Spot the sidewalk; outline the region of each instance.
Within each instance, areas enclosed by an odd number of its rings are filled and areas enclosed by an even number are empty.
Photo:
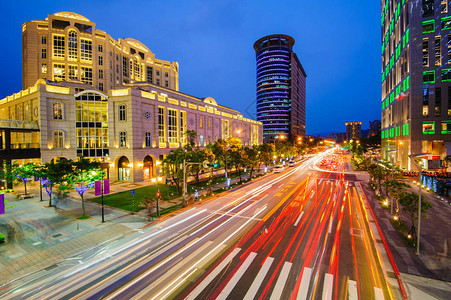
[[[390,249],[400,273],[410,299],[451,299],[451,257],[450,253],[451,249],[445,250],[445,243],[451,243],[451,207],[446,202],[439,199],[432,193],[423,190],[426,200],[432,203],[432,208],[427,212],[428,218],[422,218],[421,223],[420,255],[415,255],[416,249],[407,246],[402,238],[390,222],[390,210],[382,208],[377,199],[374,192],[370,188],[368,184],[369,178],[365,172],[357,172],[357,179],[361,181],[362,188],[363,188],[381,228],[387,240]],[[400,215],[407,228],[411,226],[409,217],[401,210]],[[412,191],[419,192],[414,187]]]

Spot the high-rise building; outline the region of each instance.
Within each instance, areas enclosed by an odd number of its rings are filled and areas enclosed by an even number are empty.
[[[55,81],[79,81],[91,85],[102,92],[127,84],[138,82],[145,82],[179,91],[178,77],[179,67],[177,62],[172,62],[157,59],[150,49],[137,40],[130,38],[116,40],[104,31],[97,29],[96,24],[83,16],[72,12],[60,12],[48,16],[45,20],[29,21],[22,25],[23,89],[33,86],[39,78]]]
[[[278,139],[282,139],[297,140],[298,137],[305,137],[306,111],[306,74],[297,56],[292,49],[295,42],[293,38],[287,35],[278,34],[262,37],[254,43],[254,48],[256,53],[257,69],[257,120],[263,123],[263,142],[272,142]]]
[[[368,137],[375,136],[375,135],[379,135],[381,132],[381,121],[379,120],[375,120],[373,121],[369,121],[369,128]]]
[[[348,141],[351,140],[359,140],[361,137],[361,126],[362,122],[360,121],[357,121],[353,122],[347,122],[345,123],[346,127],[346,138]]]
[[[388,160],[394,157],[397,164],[406,169],[413,169],[408,156],[424,153],[430,153],[429,157],[425,157],[426,167],[431,168],[439,167],[444,157],[451,154],[451,18],[447,1],[433,0],[411,1],[405,0],[399,1],[385,0],[381,2],[382,72],[382,98],[381,102],[382,114],[381,132],[383,157]]]

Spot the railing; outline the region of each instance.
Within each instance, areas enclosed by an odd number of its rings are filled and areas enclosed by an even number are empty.
[[[9,119],[0,119],[0,128],[12,128],[31,129],[39,129],[38,123],[35,121],[12,120]]]

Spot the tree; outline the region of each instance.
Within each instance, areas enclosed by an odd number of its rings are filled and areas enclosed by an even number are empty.
[[[228,146],[228,142],[222,139],[217,139],[219,140],[216,140],[212,147],[213,153],[218,160],[220,160],[223,165],[224,165],[225,175],[227,178],[228,163],[229,159]]]
[[[250,171],[249,177],[252,179],[253,172],[255,167],[259,165],[259,152],[256,148],[252,148],[246,147],[244,149],[245,154],[244,164]]]
[[[185,146],[185,149],[188,151],[192,150],[195,146],[196,143],[197,133],[195,130],[187,130],[185,133],[186,138],[187,142]]]
[[[12,165],[13,171],[13,172],[24,184],[24,193],[27,194],[27,182],[33,177],[34,173],[34,164],[32,163],[28,163],[24,165],[19,165],[16,163]]]
[[[274,148],[272,144],[262,144],[256,147],[260,153],[259,154],[259,162],[260,162],[266,166],[270,165],[273,159],[273,156]]]
[[[373,183],[374,185],[375,183],[376,189],[379,189],[379,194],[382,195],[382,184],[386,179],[390,171],[386,168],[377,164],[372,164],[368,170]]]
[[[410,187],[410,186],[402,181],[401,181],[394,179],[392,180],[387,180],[382,184],[385,188],[386,192],[391,198],[395,200],[396,204],[396,212],[400,211],[399,210],[399,200],[401,196],[404,192],[406,188]]]
[[[183,170],[181,166],[186,156],[185,150],[178,148],[180,149],[176,149],[170,150],[169,154],[163,159],[162,166],[163,172],[166,176],[170,176],[175,185],[176,185],[177,193],[180,194],[180,180],[183,180]]]
[[[413,192],[409,193],[404,192],[400,195],[399,202],[402,206],[402,210],[407,213],[410,217],[411,225],[412,223],[412,228],[415,228],[415,222],[418,218],[418,207],[419,195]],[[421,201],[421,213],[423,218],[427,218],[426,213],[432,206],[430,202],[426,201],[424,201],[422,196]]]
[[[17,178],[13,172],[13,165],[7,162],[5,162],[1,165],[0,166],[0,178],[2,178],[6,180],[8,187],[6,188],[13,188],[12,182]]]
[[[242,181],[241,172],[241,167],[243,167],[244,163],[247,159],[247,155],[243,148],[242,149],[241,140],[233,137],[228,140],[230,146],[229,150],[228,150],[230,158],[231,163],[234,165],[235,169],[238,173],[240,181],[241,182]]]
[[[72,162],[73,172],[69,173],[70,178],[70,182],[81,197],[82,213],[82,217],[85,217],[84,194],[87,190],[93,187],[95,181],[103,179],[103,170],[100,169],[101,163],[96,161],[92,161],[89,159],[82,157],[78,161]]]
[[[72,163],[74,162],[65,159],[59,161],[56,163],[53,161],[44,164],[43,170],[45,174],[45,177],[41,179],[41,182],[45,188],[46,191],[49,196],[49,207],[53,206],[52,205],[52,199],[53,187],[58,184],[60,185],[59,188],[61,190],[65,189],[69,185],[67,184],[69,177],[69,175],[72,174]]]

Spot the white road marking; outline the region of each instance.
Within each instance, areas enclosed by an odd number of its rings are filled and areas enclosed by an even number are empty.
[[[334,217],[333,216],[330,220],[328,232],[330,234],[332,230],[332,226]]]
[[[375,293],[375,300],[384,300],[384,296],[383,291],[381,288],[374,287]]]
[[[239,252],[242,249],[238,248],[236,248],[214,269],[186,298],[186,300],[191,300],[196,298],[210,283],[230,262]]]
[[[281,296],[287,279],[292,265],[293,264],[289,262],[285,262],[281,272],[273,290],[270,300],[277,300],[281,299]]]
[[[348,300],[358,300],[357,284],[356,281],[352,280],[348,280]]]
[[[330,300],[332,299],[333,285],[333,275],[328,273],[325,274],[324,283],[322,296],[322,300]]]
[[[312,195],[310,198],[312,199],[315,193],[315,190],[314,192],[313,190]]]
[[[312,273],[312,269],[307,267],[304,267],[300,285],[298,291],[297,298],[295,299],[300,300],[306,300],[308,295],[308,288],[309,286]]]
[[[257,255],[255,252],[251,252],[244,262],[228,283],[217,297],[217,300],[224,299],[226,299],[235,286],[238,282],[244,273]]]
[[[297,219],[294,225],[296,227],[298,224],[304,213],[304,211],[302,211],[300,215]]]
[[[244,298],[244,300],[249,300],[254,299],[255,296],[271,265],[274,260],[275,259],[271,257],[267,257],[262,267],[253,282],[250,288]]]

